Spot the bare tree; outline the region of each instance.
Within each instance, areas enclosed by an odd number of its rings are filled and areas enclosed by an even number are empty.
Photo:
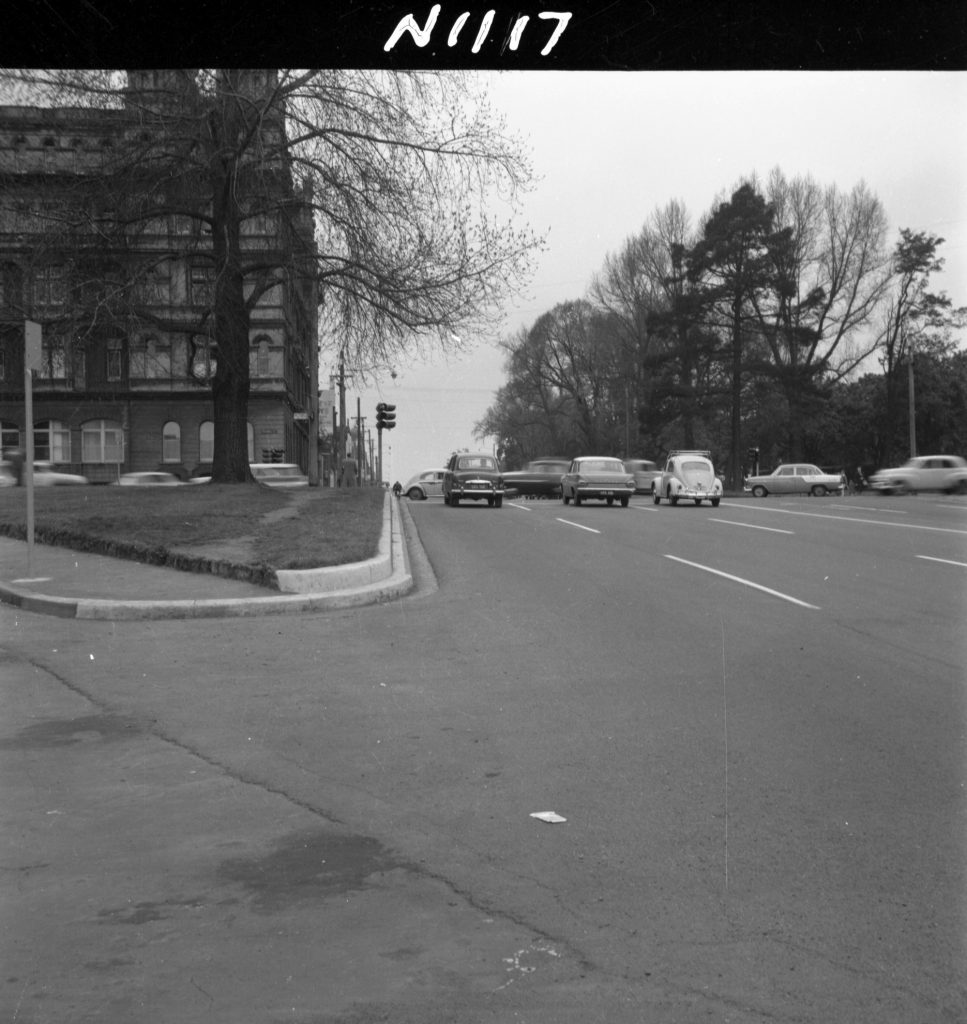
[[[829,384],[844,377],[872,352],[877,343],[870,325],[887,286],[890,270],[884,247],[886,216],[880,200],[861,182],[845,195],[834,186],[822,188],[808,177],[789,180],[776,168],[770,176],[765,197],[773,213],[773,232],[768,245],[769,274],[766,287],[750,293],[761,338],[765,341],[768,362],[753,362],[749,368],[775,379],[785,398],[788,418],[787,447],[790,459],[802,458],[803,432],[809,408],[821,398]]]
[[[62,70],[2,72],[0,87],[25,103],[82,107],[112,124],[111,144],[96,175],[85,175],[73,200],[97,252],[79,252],[98,311],[117,325],[144,321],[209,342],[215,358],[211,385],[215,412],[214,479],[229,482],[249,479],[245,429],[249,384],[249,329],[260,298],[273,289],[292,284],[320,305],[325,331],[338,345],[349,368],[389,362],[423,344],[450,347],[493,326],[503,298],[524,280],[540,241],[512,224],[516,200],[532,178],[520,141],[509,136],[472,77],[462,73],[394,73],[381,71],[212,69],[137,73]],[[143,299],[153,274],[170,262],[187,260],[207,274],[208,296],[188,312],[161,320]],[[48,244],[69,248],[73,235],[48,220]],[[103,273],[107,265],[124,268],[120,276]]]

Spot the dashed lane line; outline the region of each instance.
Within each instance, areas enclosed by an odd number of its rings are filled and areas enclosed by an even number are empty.
[[[741,577],[736,576],[704,565],[666,554],[664,557],[669,559],[741,584],[802,607],[814,610],[819,610],[819,606],[814,605]]]
[[[887,527],[962,535],[967,535],[967,530],[961,529],[937,527],[918,524],[890,522],[880,520],[806,512],[788,509],[770,508],[764,508],[754,505],[734,505],[729,502],[728,507],[733,508],[753,509],[780,514],[792,515],[832,520],[838,522],[847,522]]]
[[[967,563],[953,560],[933,557],[929,556],[917,555],[916,557],[920,559],[935,562],[967,568]]]
[[[794,535],[794,531],[762,526],[761,525],[745,523],[737,521],[724,520],[710,517],[709,521],[727,525],[743,527],[758,530],[790,535]]]
[[[595,534],[600,534],[601,530],[594,529],[559,517],[555,517],[557,521]]]

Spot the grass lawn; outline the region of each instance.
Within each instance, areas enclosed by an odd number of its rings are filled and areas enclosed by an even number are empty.
[[[156,564],[178,564],[171,552],[186,550],[204,557],[206,552],[233,551],[235,560],[275,569],[319,567],[363,560],[376,554],[382,523],[385,491],[376,487],[354,488],[273,489],[257,484],[223,485],[208,484],[182,487],[129,488],[102,486],[37,488],[35,492],[35,541],[83,550],[148,560]],[[26,537],[26,491],[22,488],[0,487],[0,535]]]

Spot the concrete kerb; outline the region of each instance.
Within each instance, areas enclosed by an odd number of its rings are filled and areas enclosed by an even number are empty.
[[[374,604],[405,595],[413,588],[413,582],[398,501],[387,491],[384,507],[383,523],[377,556],[359,563],[316,570],[285,571],[287,593],[243,598],[118,600],[98,598],[67,598],[30,592],[9,584],[0,584],[0,600],[29,611],[71,618],[116,621],[129,620],[241,617],[284,613],[321,611]]]

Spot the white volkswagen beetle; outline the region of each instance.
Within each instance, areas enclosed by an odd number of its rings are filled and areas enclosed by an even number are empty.
[[[660,477],[653,482],[652,489],[653,503],[658,505],[663,497],[675,506],[681,499],[692,500],[697,506],[707,499],[714,508],[719,505],[723,491],[721,480],[717,477],[708,451],[672,451],[668,456],[665,467]]]

